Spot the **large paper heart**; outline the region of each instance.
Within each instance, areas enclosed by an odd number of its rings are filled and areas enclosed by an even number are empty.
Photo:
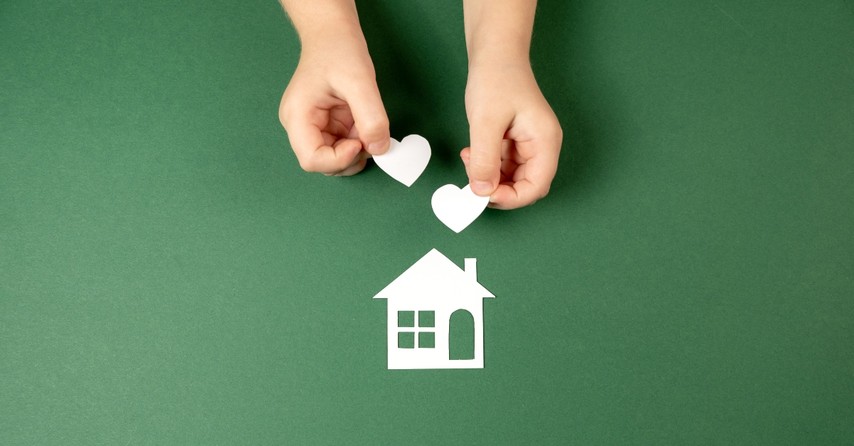
[[[481,197],[472,192],[469,184],[461,189],[452,184],[448,184],[441,187],[434,192],[431,201],[434,213],[438,219],[456,233],[460,232],[472,223],[484,210],[489,202],[489,197]]]
[[[409,187],[416,181],[426,168],[431,156],[431,149],[428,141],[421,136],[413,134],[405,137],[400,143],[392,137],[389,150],[385,154],[373,156],[375,163],[391,177]]]

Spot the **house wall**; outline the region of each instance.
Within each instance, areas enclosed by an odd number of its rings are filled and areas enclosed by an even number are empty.
[[[431,299],[392,299],[387,299],[387,329],[388,369],[430,369],[453,368],[483,368],[483,302],[481,298]],[[431,349],[414,348],[410,349],[398,349],[398,336],[397,315],[398,311],[435,311],[435,347]],[[467,310],[473,316],[474,324],[475,355],[473,360],[449,360],[449,325],[451,313],[460,309]]]

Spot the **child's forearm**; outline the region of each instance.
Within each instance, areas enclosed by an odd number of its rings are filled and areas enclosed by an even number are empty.
[[[337,42],[343,44],[348,44],[354,42],[364,43],[364,38],[362,33],[354,0],[279,0],[293,23],[301,42],[303,49],[311,49],[311,47],[329,42]]]
[[[486,63],[491,65],[502,64],[528,64],[530,45],[536,6],[536,0],[464,0],[464,18],[466,41],[470,67]]]

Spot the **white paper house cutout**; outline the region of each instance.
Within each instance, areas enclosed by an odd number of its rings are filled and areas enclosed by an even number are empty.
[[[483,298],[495,298],[490,292],[477,282],[476,259],[465,258],[465,270],[461,269],[435,248],[425,255],[377,294],[374,299],[387,299],[387,329],[388,369],[461,369],[484,368],[483,330]],[[452,314],[455,324],[473,320],[474,350],[473,359],[450,359],[449,337]]]

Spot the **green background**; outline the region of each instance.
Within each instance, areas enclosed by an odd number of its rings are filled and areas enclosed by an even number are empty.
[[[535,71],[566,132],[561,166],[548,199],[512,213],[490,210],[458,236],[437,222],[428,203],[441,184],[466,182],[457,154],[469,139],[463,104],[466,69],[460,1],[361,1],[360,10],[395,137],[418,132],[431,140],[434,156],[424,175],[408,190],[374,167],[350,179],[301,173],[277,119],[278,101],[298,58],[298,38],[275,1],[4,1],[0,2],[0,443],[13,445],[86,444],[853,444],[854,432],[854,6],[851,1],[542,0],[531,53]],[[387,371],[385,361],[385,303],[370,298],[432,247],[456,261],[477,256],[480,282],[498,297],[485,302],[485,370]]]

